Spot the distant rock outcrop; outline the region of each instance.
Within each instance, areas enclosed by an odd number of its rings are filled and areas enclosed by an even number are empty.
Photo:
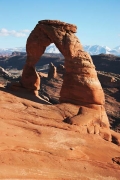
[[[11,56],[17,56],[26,55],[26,52],[23,52],[15,51],[13,52],[12,52]]]
[[[11,77],[10,73],[5,70],[4,68],[0,67],[0,76],[2,76],[6,78],[7,78]]]
[[[120,67],[119,69],[120,65],[120,57],[108,54],[101,54],[99,55],[93,55],[92,58],[93,62],[95,65],[97,70],[99,71],[103,71],[113,73],[120,74]]]
[[[104,107],[105,100],[103,91],[100,83],[97,77],[97,73],[95,67],[89,54],[84,51],[81,44],[79,40],[75,35],[77,28],[75,25],[70,24],[58,21],[48,20],[43,20],[38,23],[28,38],[26,47],[27,53],[27,58],[25,66],[23,72],[21,82],[23,87],[33,90],[39,90],[40,86],[40,80],[39,76],[34,67],[43,53],[44,53],[45,49],[49,44],[54,43],[60,51],[65,57],[65,71],[62,88],[60,94],[60,103],[68,103],[75,104],[80,106],[79,111],[75,116],[65,119],[65,122],[75,125],[79,126],[79,127],[83,132],[101,135],[104,139],[111,141],[111,135],[109,127],[109,123]]]
[[[57,72],[56,68],[53,63],[50,63],[49,66],[48,78],[55,78],[57,76]]]
[[[109,87],[116,88],[120,88],[120,76],[119,78],[117,77],[112,76],[110,73],[98,72],[98,78],[102,85],[102,87]]]

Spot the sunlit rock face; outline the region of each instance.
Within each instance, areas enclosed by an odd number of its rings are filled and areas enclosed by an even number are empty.
[[[60,103],[69,103],[73,104],[80,105],[80,108],[77,114],[73,117],[66,120],[67,123],[73,124],[81,127],[85,127],[88,133],[99,134],[105,139],[111,141],[111,135],[109,129],[109,124],[107,116],[104,107],[104,101],[105,103],[104,94],[101,85],[97,77],[97,73],[96,72],[95,67],[89,54],[84,51],[81,44],[79,40],[75,35],[77,28],[75,25],[66,23],[60,21],[54,20],[56,21],[50,20],[45,20],[37,22],[38,23],[28,38],[26,46],[27,54],[27,58],[25,66],[23,72],[21,82],[23,87],[34,90],[39,90],[40,86],[40,79],[37,73],[34,68],[36,63],[37,63],[44,52],[47,46],[54,42],[57,48],[58,48],[65,58],[65,72],[63,80],[63,83],[60,94]]]
[[[39,89],[39,83],[38,76],[33,76],[36,77],[36,83],[34,79],[32,83],[33,75],[34,74],[27,71],[33,71],[33,69],[35,65],[38,61],[41,56],[44,52],[46,47],[47,46],[52,43],[54,43],[64,56],[65,58],[65,65],[66,73],[64,79],[63,85],[61,91],[61,96],[60,101],[63,102],[68,102],[76,104],[85,103],[90,103],[100,104],[98,105],[104,104],[104,95],[100,84],[98,80],[94,65],[88,53],[84,52],[81,44],[79,40],[75,35],[77,28],[75,25],[70,24],[58,21],[46,20],[42,20],[44,21],[39,21],[39,22],[31,33],[27,41],[26,49],[27,51],[27,59],[25,67],[23,72],[22,79],[22,83],[24,87],[27,87],[33,89]],[[34,72],[35,75],[37,73],[35,72]]]

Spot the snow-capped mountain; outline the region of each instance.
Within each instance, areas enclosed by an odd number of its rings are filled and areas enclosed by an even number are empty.
[[[111,54],[115,55],[120,56],[120,46],[118,46],[113,49],[111,49],[107,46],[92,45],[83,45],[83,49],[89,53],[90,55],[94,55],[103,54],[101,53],[106,54]],[[54,43],[51,44],[46,48],[45,53],[60,53],[60,52],[57,47],[56,47]]]
[[[108,47],[107,46],[105,47],[97,45],[89,46],[91,45],[84,45],[83,47],[85,51],[87,51],[89,54],[93,55],[102,54],[100,53],[109,54],[109,51],[112,50]]]
[[[46,48],[45,53],[60,53],[59,49],[56,47],[54,43],[51,44],[47,47]]]
[[[120,46],[118,46],[116,47],[111,50],[111,54],[118,55],[116,56],[120,56]]]
[[[103,54],[101,53],[106,54],[112,54],[118,56],[120,56],[120,46],[118,46],[112,49],[107,46],[93,45],[83,45],[83,49],[86,51],[91,55],[94,55]],[[54,43],[51,44],[46,48],[45,53],[60,53],[60,52],[57,47],[56,47]]]
[[[103,54],[101,53],[106,54],[112,54],[118,56],[120,56],[120,46],[118,46],[112,49],[106,46],[92,45],[93,46],[89,45],[83,45],[84,50],[88,52],[90,55],[94,55]]]
[[[84,50],[88,52],[90,55],[94,55],[103,54],[101,53],[106,54],[112,54],[118,56],[120,56],[120,46],[118,46],[112,49],[106,46],[92,45],[83,45]],[[11,53],[15,51],[18,52],[25,52],[26,50],[26,48],[24,47],[18,47],[16,48],[8,48],[0,49],[0,55],[8,55],[13,54]],[[60,52],[57,47],[56,47],[54,43],[51,44],[46,48],[45,53],[60,53]]]

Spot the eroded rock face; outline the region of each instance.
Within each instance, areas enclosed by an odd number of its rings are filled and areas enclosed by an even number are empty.
[[[25,67],[23,71],[21,82],[23,86],[29,89],[38,90],[40,86],[40,82],[36,71],[34,67],[43,53],[44,53],[45,49],[49,44],[54,43],[60,51],[65,57],[65,71],[62,88],[60,94],[60,103],[70,103],[80,105],[82,109],[76,116],[69,119],[68,123],[86,127],[88,129],[88,133],[98,133],[104,138],[111,141],[111,137],[109,129],[109,124],[107,116],[104,109],[104,101],[105,103],[104,94],[101,85],[97,77],[97,73],[96,72],[95,67],[89,54],[84,51],[81,44],[79,40],[75,35],[77,28],[75,25],[70,24],[58,21],[47,20],[43,20],[38,23],[28,38],[26,47],[27,53],[27,58]]]
[[[28,66],[27,63],[24,67],[22,77],[22,85],[26,88],[33,90],[39,90],[40,88],[40,78],[38,74],[33,66]]]

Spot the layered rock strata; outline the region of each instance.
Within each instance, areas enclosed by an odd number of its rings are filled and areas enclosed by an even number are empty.
[[[27,53],[27,57],[26,64],[23,71],[21,82],[23,86],[29,89],[36,90],[40,89],[40,80],[36,71],[35,70],[35,65],[38,61],[43,53],[44,53],[45,49],[49,44],[54,43],[63,55],[65,58],[65,71],[62,88],[60,94],[60,103],[70,103],[75,104],[80,106],[79,112],[75,116],[71,118],[67,117],[67,122],[82,127],[84,126],[88,131],[88,133],[92,133],[99,134],[104,138],[111,141],[111,135],[109,129],[109,124],[107,116],[104,107],[105,100],[103,91],[100,83],[97,77],[97,73],[96,72],[95,67],[89,54],[84,51],[81,44],[79,40],[75,35],[77,28],[75,25],[70,24],[58,21],[48,20],[43,20],[38,23],[28,38],[26,47]]]

